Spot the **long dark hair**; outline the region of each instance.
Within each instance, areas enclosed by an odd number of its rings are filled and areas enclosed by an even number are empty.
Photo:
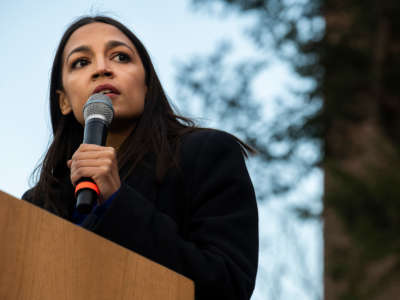
[[[111,18],[103,16],[90,17],[86,16],[78,19],[69,26],[62,37],[56,52],[51,72],[50,91],[49,99],[53,140],[41,164],[34,170],[34,175],[40,175],[36,185],[32,191],[32,202],[37,204],[61,216],[68,217],[72,211],[75,202],[72,185],[69,178],[70,173],[65,162],[70,158],[82,142],[83,136],[83,128],[72,114],[64,115],[60,112],[57,90],[63,90],[62,83],[62,57],[64,48],[72,33],[82,26],[97,22],[109,24],[119,29],[130,39],[137,49],[145,70],[145,81],[147,89],[143,114],[136,121],[136,127],[125,140],[118,151],[118,163],[122,180],[126,179],[137,165],[141,163],[150,155],[155,164],[155,173],[157,181],[161,181],[169,168],[179,165],[179,152],[180,138],[185,134],[192,131],[204,129],[196,127],[190,119],[176,115],[170,105],[153,66],[149,55],[141,41],[127,28],[119,22]],[[246,151],[254,152],[249,146],[239,141]]]

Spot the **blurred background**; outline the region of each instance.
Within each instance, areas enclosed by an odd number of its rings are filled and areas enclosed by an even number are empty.
[[[332,290],[332,299],[365,299],[366,287],[378,277],[368,273],[369,263],[400,249],[395,247],[385,252],[377,246],[391,237],[391,226],[400,219],[394,213],[388,224],[372,216],[378,210],[385,219],[388,214],[378,196],[383,189],[389,201],[398,202],[397,195],[377,185],[366,186],[364,164],[373,159],[375,171],[383,184],[387,183],[383,167],[382,152],[368,150],[373,137],[389,157],[397,158],[394,141],[398,134],[392,126],[399,125],[392,108],[398,109],[398,99],[392,91],[398,87],[392,80],[389,94],[379,82],[386,80],[384,65],[398,62],[394,55],[387,61],[395,14],[388,15],[393,7],[374,9],[383,6],[376,1],[369,8],[355,2],[351,5],[336,1],[308,0],[218,0],[122,1],[39,1],[18,0],[0,2],[0,57],[3,75],[0,81],[2,113],[0,118],[1,156],[0,189],[18,197],[34,183],[28,179],[49,145],[51,133],[47,100],[51,65],[57,44],[68,24],[81,15],[103,14],[116,18],[135,32],[148,49],[167,94],[179,112],[195,119],[198,124],[231,132],[256,148],[260,153],[247,161],[258,199],[260,222],[260,257],[256,288],[252,299],[321,299]],[[323,244],[322,198],[324,189],[324,218],[327,256],[324,265]],[[357,213],[367,197],[369,209],[361,221]],[[383,240],[378,232],[371,234],[362,230],[375,228],[389,229]],[[380,255],[365,251],[372,244]],[[391,81],[398,71],[392,68]],[[389,269],[399,264],[389,262]],[[392,171],[392,184],[397,178]]]

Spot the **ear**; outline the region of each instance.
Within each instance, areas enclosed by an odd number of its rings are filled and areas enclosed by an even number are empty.
[[[65,115],[69,114],[72,110],[72,108],[68,99],[65,93],[66,92],[60,91],[62,90],[57,90],[56,92],[59,96],[59,106],[62,114]]]

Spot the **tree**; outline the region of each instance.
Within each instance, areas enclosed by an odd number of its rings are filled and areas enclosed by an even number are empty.
[[[400,64],[398,56],[400,32],[398,17],[400,5],[397,1],[339,1],[330,0],[325,3],[326,34],[323,42],[324,50],[321,62],[325,70],[323,85],[326,134],[325,160],[325,247],[326,251],[325,266],[326,299],[396,299],[400,291],[397,283],[400,277],[397,234],[400,228],[400,219],[398,215],[400,194],[397,188],[400,182],[400,177],[396,169],[400,161],[399,149],[400,109],[398,77]]]
[[[201,111],[210,118],[223,119],[225,128],[233,131],[259,151],[259,159],[270,164],[263,177],[270,183],[260,200],[273,194],[285,193],[294,188],[294,183],[321,162],[321,155],[310,155],[308,151],[301,151],[308,147],[320,153],[322,132],[321,117],[321,93],[320,82],[322,78],[322,70],[319,65],[317,48],[322,37],[323,25],[319,11],[318,1],[307,2],[295,1],[293,7],[284,1],[274,0],[235,1],[231,0],[193,0],[195,7],[217,3],[223,3],[228,7],[238,10],[243,14],[254,14],[257,20],[248,30],[249,37],[262,55],[254,58],[245,58],[235,64],[228,61],[232,46],[226,42],[220,44],[212,55],[205,57],[195,57],[191,61],[179,66],[177,79],[180,87],[178,97],[182,103],[189,99],[192,104],[194,96],[201,101]],[[275,115],[273,119],[266,118],[262,115],[264,102],[255,95],[253,85],[259,74],[266,70],[268,54],[271,49],[271,42],[279,57],[288,62],[302,78],[306,87],[292,92],[296,97],[295,101],[283,102],[278,99]],[[297,174],[288,178],[288,174],[276,173],[283,168]]]
[[[246,31],[250,41],[260,49],[261,57],[244,60],[231,67],[225,54],[228,48],[224,44],[210,57],[193,60],[180,66],[181,100],[193,94],[203,101],[205,115],[215,114],[221,117],[226,128],[232,130],[260,151],[257,163],[260,168],[256,172],[256,181],[263,180],[271,184],[258,195],[261,202],[274,195],[283,195],[296,191],[302,178],[320,166],[325,170],[324,188],[325,292],[326,299],[395,299],[400,291],[396,284],[400,277],[400,266],[397,237],[400,227],[398,186],[400,182],[397,166],[400,161],[399,145],[400,131],[400,87],[398,83],[400,64],[398,52],[400,43],[399,1],[286,0],[191,0],[196,7],[221,12],[233,11],[239,15],[253,15],[254,21]],[[273,118],[263,118],[260,113],[262,104],[253,92],[252,85],[260,73],[267,68],[266,59],[271,47],[280,58],[289,64],[307,87],[293,91],[297,101],[283,100]],[[296,208],[300,215],[308,220],[319,213],[308,206]],[[279,288],[270,292],[274,299],[279,299]],[[292,176],[282,176],[289,171]],[[304,155],[311,152],[319,155]],[[319,297],[317,293],[309,297]]]
[[[252,15],[254,22],[247,29],[247,36],[258,54],[251,57],[243,57],[237,61],[232,58],[234,50],[229,42],[221,42],[212,54],[206,57],[197,56],[187,62],[180,64],[178,68],[178,99],[188,107],[198,102],[196,109],[208,118],[221,121],[217,126],[236,134],[259,151],[259,155],[250,163],[259,202],[272,198],[279,199],[288,198],[300,190],[303,183],[320,165],[322,157],[322,101],[321,93],[322,69],[319,64],[319,49],[324,27],[320,11],[320,1],[289,1],[267,0],[246,1],[232,0],[192,0],[195,8],[208,8],[212,11],[221,14],[233,11],[240,15]],[[279,229],[290,243],[291,257],[298,269],[293,275],[293,262],[281,261],[268,270],[270,285],[269,294],[273,300],[282,297],[282,276],[289,273],[307,296],[313,299],[321,299],[321,289],[312,276],[306,273],[309,267],[302,256],[297,254],[305,252],[304,245],[296,236],[297,221],[292,221],[295,212],[304,219],[319,221],[320,207],[320,199],[303,199],[302,206],[286,204],[280,219]],[[290,65],[296,73],[301,76],[301,85],[292,90],[290,99],[275,99],[273,116],[265,115],[265,99],[258,97],[254,85],[263,75],[268,66],[267,62],[271,52],[271,45],[280,59]],[[272,274],[279,275],[271,278]]]

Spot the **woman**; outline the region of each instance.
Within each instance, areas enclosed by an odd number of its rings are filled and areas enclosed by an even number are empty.
[[[249,299],[254,288],[258,256],[258,218],[254,191],[242,156],[252,149],[229,134],[215,130],[196,128],[189,119],[175,115],[168,102],[147,52],[135,35],[123,25],[108,17],[81,17],[67,29],[59,45],[52,68],[50,90],[50,111],[54,138],[40,168],[40,176],[36,185],[23,195],[23,199],[46,209],[190,278],[195,282],[196,299]],[[84,123],[82,109],[88,98],[95,92],[102,92],[111,98],[115,112],[105,146],[82,144]],[[99,201],[88,216],[80,215],[75,208],[74,185],[82,177],[91,177],[100,189]]]

